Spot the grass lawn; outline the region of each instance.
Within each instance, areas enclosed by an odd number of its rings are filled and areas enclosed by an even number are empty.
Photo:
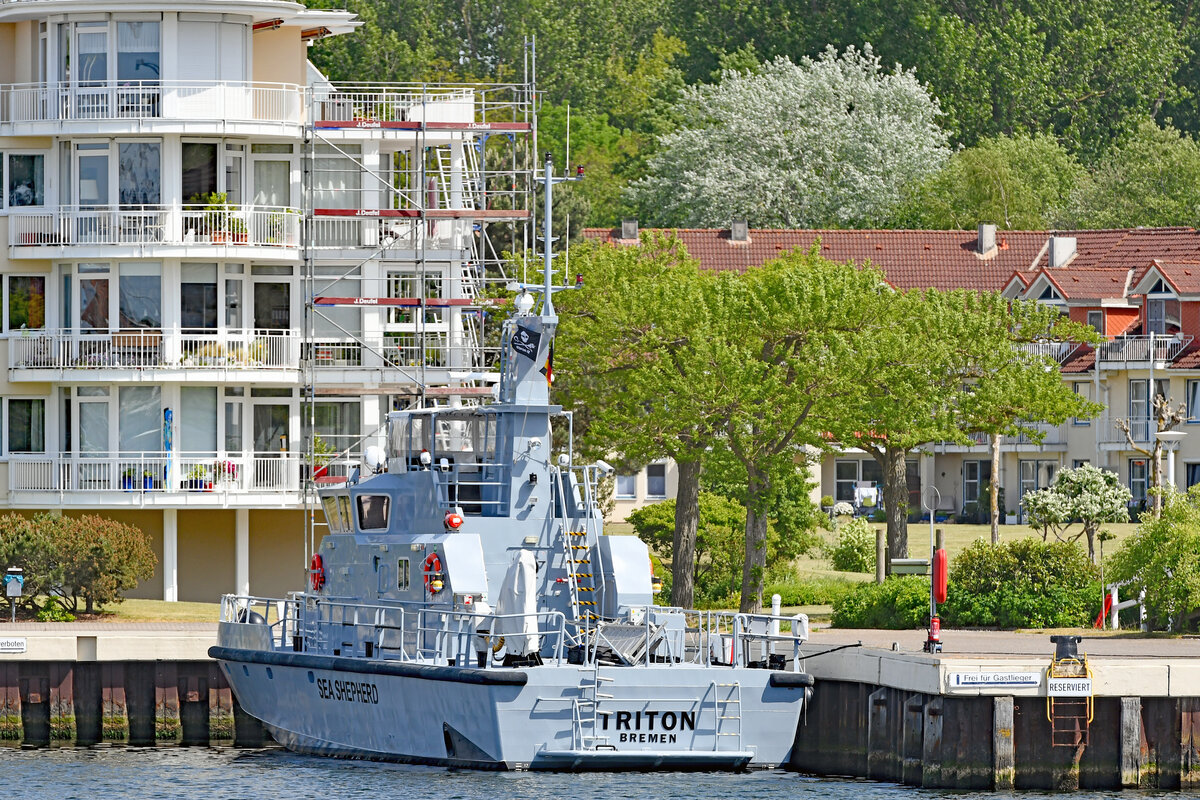
[[[123,602],[106,606],[100,621],[112,622],[218,622],[220,613],[220,603],[184,602],[171,602],[141,599],[128,599]]]

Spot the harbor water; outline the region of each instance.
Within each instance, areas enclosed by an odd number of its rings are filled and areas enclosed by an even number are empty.
[[[279,749],[239,750],[228,748],[68,748],[0,749],[0,771],[8,797],[24,800],[82,800],[130,798],[178,798],[182,800],[278,800],[291,797],[362,798],[400,797],[445,800],[560,800],[584,796],[590,800],[618,800],[746,797],[761,800],[892,800],[920,798],[969,798],[973,800],[1017,796],[1025,800],[1062,795],[1026,792],[1016,794],[931,791],[892,784],[845,779],[815,778],[779,770],[742,773],[511,773],[462,771],[302,756]],[[1071,798],[1149,797],[1135,792],[1075,793]]]

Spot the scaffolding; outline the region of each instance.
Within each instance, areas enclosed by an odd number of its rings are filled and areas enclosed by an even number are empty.
[[[303,162],[305,259],[303,267],[304,327],[301,354],[305,458],[304,487],[306,564],[325,525],[317,520],[318,486],[347,479],[367,445],[382,442],[387,411],[414,406],[471,404],[490,397],[499,378],[500,321],[489,302],[509,280],[506,255],[527,250],[535,213],[532,201],[537,133],[532,48],[528,48],[523,82],[455,85],[401,84],[375,85],[320,83],[309,88]],[[317,411],[322,397],[381,397],[378,427],[371,434],[335,437],[322,433]]]

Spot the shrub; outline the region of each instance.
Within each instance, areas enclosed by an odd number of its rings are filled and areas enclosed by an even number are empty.
[[[102,604],[121,601],[123,592],[152,576],[157,561],[147,536],[135,527],[97,516],[69,517],[41,514],[30,519],[17,515],[0,516],[0,557],[5,565],[22,567],[25,577],[23,607],[39,611],[39,598],[47,597],[44,609],[48,614],[52,603],[71,612],[78,612],[81,599],[88,614]]]
[[[71,622],[75,621],[76,617],[66,609],[64,605],[57,601],[53,598],[49,598],[41,610],[39,610],[35,616],[36,620],[40,622]]]
[[[1147,621],[1154,629],[1167,628],[1180,631],[1195,626],[1195,620],[1188,621],[1200,608],[1200,487],[1193,486],[1182,496],[1168,491],[1164,497],[1164,507],[1160,518],[1146,517],[1133,535],[1123,543],[1112,559],[1111,579],[1131,581],[1121,592],[1127,596],[1136,596],[1140,590],[1146,591]]]
[[[839,526],[837,540],[827,554],[834,569],[842,571],[866,573],[873,572],[875,568],[875,535],[868,522],[860,518],[855,518]]]
[[[1089,625],[1098,608],[1100,593],[1096,570],[1082,550],[1073,544],[1063,542],[1043,543],[1031,537],[993,546],[979,539],[955,558],[950,570],[948,601],[938,612],[945,623],[952,626],[1045,627],[1073,627]]]
[[[849,628],[913,629],[924,626],[928,622],[929,600],[929,578],[922,576],[892,576],[881,584],[869,583],[860,584],[833,605],[832,627]]]

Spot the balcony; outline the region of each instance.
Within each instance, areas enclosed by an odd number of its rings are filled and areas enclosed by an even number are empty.
[[[1058,342],[1046,341],[1044,342],[1030,342],[1021,344],[1020,349],[1033,355],[1048,358],[1062,365],[1081,345],[1070,342]]]
[[[146,372],[154,372],[157,380],[185,380],[194,375],[203,374],[207,380],[224,380],[236,374],[239,379],[290,380],[299,376],[300,334],[289,331],[228,330],[184,333],[142,329],[87,332],[76,330],[29,332],[9,338],[10,381],[42,381],[57,379],[110,381],[136,379]]]
[[[1135,417],[1131,418],[1119,416],[1105,415],[1093,422],[1099,426],[1100,443],[1109,449],[1124,450],[1130,449],[1127,438],[1124,432],[1116,427],[1115,423],[1116,419],[1129,419],[1131,433],[1135,443],[1148,449],[1153,443],[1155,433],[1157,429],[1156,423],[1151,417]]]
[[[1177,335],[1170,337],[1163,335],[1152,336],[1131,336],[1121,337],[1099,345],[1096,351],[1099,364],[1109,368],[1120,368],[1132,365],[1145,365],[1151,361],[1151,350],[1153,346],[1153,358],[1155,362],[1168,363],[1178,356],[1194,339],[1189,335]]]
[[[283,453],[217,456],[213,454],[160,452],[139,454],[93,453],[38,458],[14,457],[9,462],[10,505],[53,502],[69,506],[236,506],[240,501],[250,504],[264,502],[264,495],[274,504],[295,504],[301,501],[301,480],[307,469],[299,455]]]
[[[177,206],[141,205],[137,206],[60,206],[34,213],[12,213],[9,217],[9,241],[11,258],[156,256],[227,257],[236,253],[237,257],[296,260],[301,255],[300,214],[293,208],[258,206]]]
[[[313,368],[318,371],[320,384],[327,387],[336,386],[354,387],[368,385],[388,386],[418,383],[436,384],[480,382],[484,387],[456,387],[454,394],[491,394],[490,384],[499,380],[499,348],[478,346],[465,343],[451,345],[446,334],[424,334],[423,340],[415,334],[404,339],[369,337],[362,342],[338,340],[315,340],[310,351]]]
[[[111,81],[78,86],[65,83],[36,83],[0,85],[0,135],[31,135],[105,133],[129,133],[133,120],[137,122],[136,130],[143,133],[212,132],[248,134],[296,134],[304,119],[304,88],[294,84],[194,81],[117,82]]]
[[[1002,437],[1001,450],[1010,452],[1015,451],[1022,452],[1037,451],[1050,447],[1064,446],[1067,442],[1066,425],[1051,425],[1038,423],[1032,426],[1044,435],[1039,443],[1029,434]],[[975,432],[968,434],[969,444],[964,445],[954,442],[937,442],[934,447],[936,453],[973,453],[988,452],[990,447],[990,435],[983,433]]]

